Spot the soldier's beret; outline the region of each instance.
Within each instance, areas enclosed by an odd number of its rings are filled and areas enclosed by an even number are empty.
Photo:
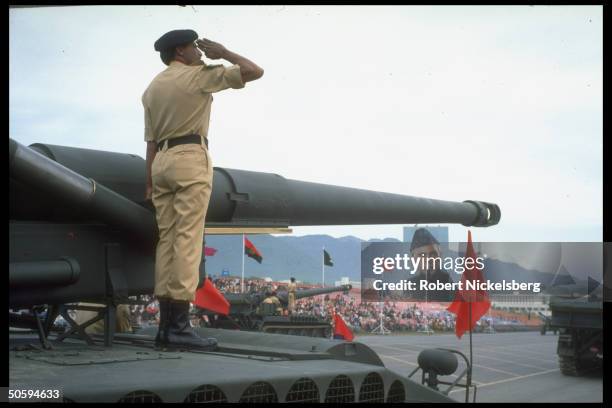
[[[197,32],[193,30],[188,29],[184,30],[173,30],[168,32],[163,35],[154,43],[154,47],[155,51],[161,51],[195,41],[198,37]]]
[[[417,248],[428,245],[435,244],[440,244],[436,239],[426,228],[420,228],[415,231],[410,247],[410,252]]]

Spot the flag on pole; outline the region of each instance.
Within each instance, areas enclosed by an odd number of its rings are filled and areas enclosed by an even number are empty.
[[[343,319],[340,315],[334,313],[334,339],[340,339],[348,341],[352,341],[354,337],[352,332],[346,324]]]
[[[476,267],[476,254],[472,242],[471,231],[468,231],[468,241],[466,251],[465,259],[473,258],[472,263],[473,267],[465,270],[462,277],[462,290],[458,290],[455,294],[454,302],[446,309],[456,315],[455,333],[459,339],[467,331],[472,331],[479,319],[486,314],[491,304],[486,290],[468,290],[466,287],[466,282],[484,282],[482,271]],[[471,304],[471,314],[469,309]]]
[[[217,250],[217,249],[210,247],[206,247],[205,245],[204,250],[204,252],[205,256],[213,256],[216,254]]]
[[[261,264],[262,262],[262,256],[253,244],[245,236],[244,240],[245,254],[250,257],[254,259],[259,263]]]
[[[333,261],[331,257],[327,251],[325,250],[323,250],[324,260],[324,265],[328,266],[333,267]]]
[[[203,286],[197,289],[194,304],[200,308],[205,309],[224,315],[228,315],[229,313],[230,305],[223,295],[216,288],[210,279],[206,278]]]

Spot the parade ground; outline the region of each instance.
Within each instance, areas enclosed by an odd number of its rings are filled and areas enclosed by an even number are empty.
[[[603,387],[602,370],[592,372],[582,377],[563,376],[559,370],[556,351],[557,345],[557,336],[549,332],[545,335],[533,331],[529,332],[486,334],[473,334],[473,381],[477,386],[476,402],[603,402]],[[437,335],[391,335],[377,335],[357,336],[354,340],[368,345],[375,350],[389,369],[407,375],[417,367],[417,358],[420,351],[429,348],[450,348],[463,352],[469,359],[469,335],[465,335],[460,339],[451,334]],[[463,388],[454,388],[449,396],[462,402],[466,396]],[[465,367],[461,358],[456,374],[460,374]],[[446,375],[439,380],[452,382],[456,377]],[[420,370],[412,378],[420,383],[421,375]],[[439,389],[444,390],[449,386],[441,385]]]

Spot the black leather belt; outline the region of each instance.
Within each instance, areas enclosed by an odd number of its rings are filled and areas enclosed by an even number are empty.
[[[158,152],[162,150],[167,143],[168,149],[179,145],[188,144],[201,144],[202,139],[200,135],[196,134],[192,134],[183,136],[162,141],[157,147]],[[208,139],[204,136],[204,142],[208,150]]]

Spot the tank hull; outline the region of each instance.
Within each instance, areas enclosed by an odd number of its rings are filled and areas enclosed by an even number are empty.
[[[557,350],[560,370],[564,375],[573,376],[581,376],[601,367],[603,363],[603,302],[588,301],[584,299],[552,299],[550,305],[552,314],[550,328],[559,331],[558,345]]]
[[[301,337],[297,343],[294,336],[202,329],[199,334],[219,338],[219,352],[186,352],[180,353],[154,352],[152,348],[153,335],[118,335],[112,348],[89,347],[75,340],[66,340],[49,351],[29,350],[24,345],[33,340],[26,336],[10,338],[9,367],[9,386],[14,389],[40,387],[61,390],[65,402],[328,402],[453,402],[450,398],[414,382],[384,367],[373,351],[363,344]]]

